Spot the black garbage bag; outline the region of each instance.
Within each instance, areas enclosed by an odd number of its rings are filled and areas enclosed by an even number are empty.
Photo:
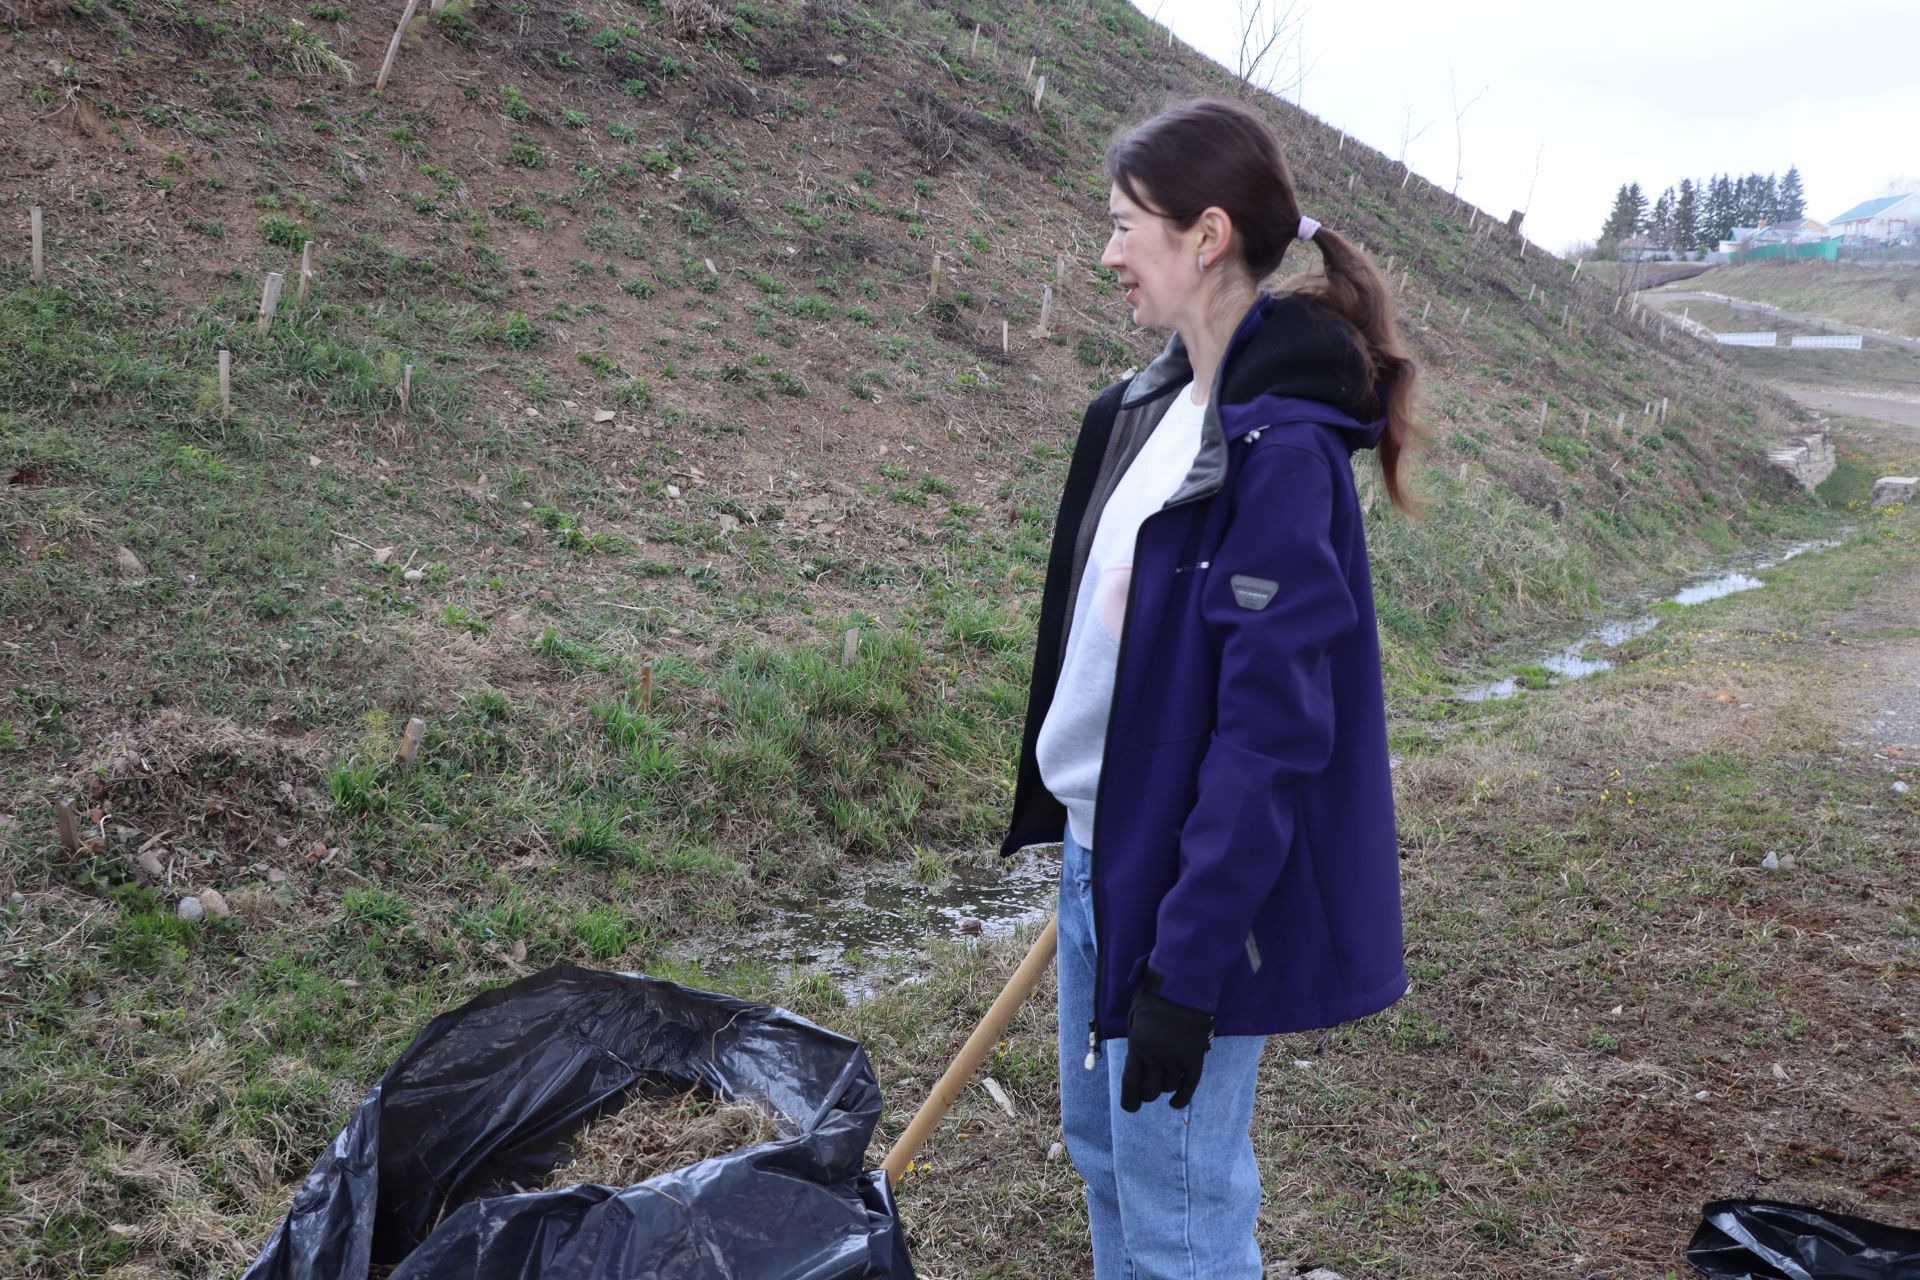
[[[561,966],[492,991],[433,1020],[387,1071],[309,1174],[286,1217],[247,1272],[244,1280],[362,1280],[374,1268],[405,1280],[912,1280],[905,1242],[882,1174],[863,1172],[863,1157],[881,1111],[881,1094],[862,1046],[781,1010],[644,977]],[[691,1091],[764,1106],[779,1117],[778,1138],[624,1187],[577,1185],[541,1190],[578,1130],[633,1098]]]
[[[1702,1209],[1702,1221],[1688,1247],[1689,1264],[1715,1280],[1920,1280],[1920,1231],[1891,1227],[1869,1220],[1780,1201],[1712,1201]]]

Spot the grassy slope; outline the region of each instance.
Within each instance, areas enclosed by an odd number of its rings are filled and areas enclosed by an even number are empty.
[[[1674,290],[1702,289],[1803,314],[1905,336],[1920,336],[1920,283],[1911,271],[1862,269],[1816,262],[1759,263],[1718,266],[1706,274],[1669,286]]]
[[[385,96],[364,89],[387,32],[282,3],[246,10],[175,3],[52,17],[72,58],[48,68],[33,29],[0,48],[43,105],[11,201],[49,206],[51,281],[34,287],[16,262],[0,270],[0,687],[0,878],[24,897],[7,921],[9,1077],[0,1223],[16,1270],[65,1276],[132,1260],[193,1274],[240,1260],[353,1095],[430,1013],[527,963],[654,964],[672,936],[750,916],[770,888],[830,882],[837,862],[921,843],[978,847],[1003,811],[1045,539],[1079,404],[1154,344],[1117,326],[1112,280],[1090,269],[1105,197],[1098,148],[1137,93],[1221,87],[1126,9],[997,11],[973,56],[970,17],[911,6],[740,10],[735,31],[706,43],[673,39],[638,6],[453,6],[418,29]],[[1375,503],[1373,537],[1396,704],[1413,706],[1441,667],[1760,534],[1809,531],[1828,520],[1754,460],[1782,420],[1710,353],[1656,346],[1478,216],[1312,121],[1272,105],[1311,209],[1390,258],[1417,349],[1433,373],[1432,517],[1414,525]],[[306,234],[321,241],[322,278],[263,341],[250,332],[260,270],[287,268]],[[74,856],[48,844],[50,796],[74,793],[96,839]],[[237,919],[195,930],[169,914],[183,888],[222,886]],[[1051,338],[1025,337],[1060,253],[1071,255]],[[350,89],[312,60],[315,31],[362,68]],[[235,414],[222,419],[212,374],[217,349],[235,353]],[[420,766],[391,764],[408,716],[430,721]],[[1664,394],[1675,408],[1663,431],[1613,417]],[[1038,51],[1051,87],[1035,114],[1022,55]],[[934,250],[949,270],[937,300],[924,283]],[[414,365],[406,413],[391,388]]]

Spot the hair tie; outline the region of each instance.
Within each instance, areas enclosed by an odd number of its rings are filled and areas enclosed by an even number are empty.
[[[1320,229],[1321,223],[1309,217],[1303,215],[1300,220],[1296,238],[1302,241],[1309,241],[1313,239],[1315,234]]]

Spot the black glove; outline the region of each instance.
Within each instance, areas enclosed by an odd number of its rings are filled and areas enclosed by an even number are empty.
[[[1128,1015],[1127,1056],[1122,1078],[1121,1105],[1126,1112],[1137,1112],[1143,1102],[1153,1102],[1164,1092],[1171,1093],[1170,1106],[1182,1109],[1190,1103],[1202,1073],[1203,1059],[1212,1042],[1213,1016],[1158,996],[1159,976],[1149,971],[1147,981],[1136,994]]]

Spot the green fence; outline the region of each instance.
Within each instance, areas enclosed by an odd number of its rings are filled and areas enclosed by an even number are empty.
[[[1823,259],[1829,261],[1837,261],[1842,240],[1837,237],[1817,243],[1767,245],[1736,252],[1730,260],[1735,263],[1741,263],[1770,260]]]

